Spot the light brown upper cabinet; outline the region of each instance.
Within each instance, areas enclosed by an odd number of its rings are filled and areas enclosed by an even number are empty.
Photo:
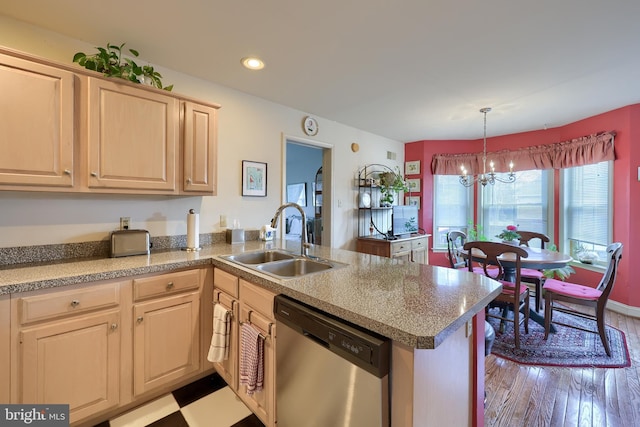
[[[134,87],[111,80],[84,77],[82,86],[86,90],[87,102],[86,115],[87,131],[88,187],[99,189],[151,190],[172,193],[176,192],[176,155],[179,144],[179,102],[176,98],[152,91]]]
[[[74,74],[68,71],[6,55],[0,53],[0,154],[0,184],[19,191],[25,186],[39,186],[54,188],[58,191],[64,188],[69,189],[74,185]]]
[[[216,139],[217,133],[217,108],[186,101],[182,103],[184,107],[183,126],[183,184],[182,188],[184,192],[196,192],[207,193],[217,195],[217,183],[215,166],[217,162],[217,143]]]
[[[0,47],[0,154],[0,190],[139,194],[194,195],[215,195],[217,167],[217,110],[221,106],[115,78],[106,78],[97,73],[67,65],[59,64]]]

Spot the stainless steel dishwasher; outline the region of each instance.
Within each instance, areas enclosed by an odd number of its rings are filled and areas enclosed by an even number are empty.
[[[277,427],[325,427],[330,426],[357,427],[390,426],[389,373],[390,341],[386,338],[344,322],[318,310],[279,294],[275,299],[275,316],[277,323],[276,362],[276,387]]]

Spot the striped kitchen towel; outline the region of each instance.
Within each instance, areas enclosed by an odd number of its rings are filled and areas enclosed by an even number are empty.
[[[231,311],[226,309],[222,304],[215,304],[214,308],[213,325],[213,333],[210,348],[206,359],[211,362],[221,362],[228,359],[231,322]]]
[[[246,393],[250,395],[254,393],[262,390],[264,377],[264,339],[253,325],[244,322],[241,327],[240,381],[240,385],[246,385]]]

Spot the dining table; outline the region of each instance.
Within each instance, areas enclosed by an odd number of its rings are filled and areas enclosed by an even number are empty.
[[[538,270],[546,270],[566,267],[573,259],[571,256],[560,252],[545,249],[523,246],[518,246],[527,252],[527,257],[521,257],[521,268],[526,268]],[[516,276],[516,254],[507,252],[497,258],[503,268],[505,281],[515,282]],[[544,317],[534,310],[530,309],[529,318],[539,324],[544,326]],[[483,262],[484,258],[484,254],[480,251],[476,250],[472,250],[471,259],[477,262]],[[539,282],[536,286],[536,306],[541,306],[542,286]],[[462,257],[467,258],[469,257],[468,251],[461,248],[459,250]]]

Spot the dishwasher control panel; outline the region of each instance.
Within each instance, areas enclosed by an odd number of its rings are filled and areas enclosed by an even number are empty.
[[[360,342],[353,337],[339,332],[330,328],[328,331],[328,338],[329,342],[348,352],[362,360],[368,363],[372,360],[372,349],[368,346]]]

